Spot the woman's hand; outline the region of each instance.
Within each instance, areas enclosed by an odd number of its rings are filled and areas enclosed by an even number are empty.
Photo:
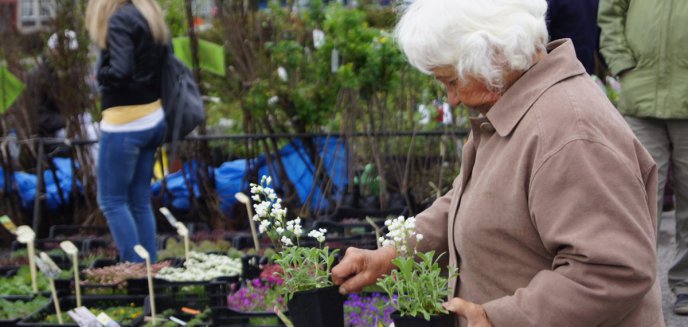
[[[375,283],[379,277],[390,272],[394,267],[391,261],[396,257],[396,250],[392,247],[385,247],[375,250],[366,250],[351,247],[347,249],[346,254],[339,264],[332,269],[332,279],[335,284],[340,285],[339,293],[344,294],[360,292],[364,286],[370,285]]]
[[[442,305],[448,310],[466,319],[468,323],[468,327],[493,327],[485,311],[481,305],[466,301],[460,298],[453,298]]]

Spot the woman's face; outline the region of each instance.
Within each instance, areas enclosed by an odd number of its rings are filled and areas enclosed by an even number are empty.
[[[454,67],[447,66],[436,68],[431,70],[435,78],[444,85],[447,93],[449,105],[456,106],[462,103],[468,107],[479,111],[484,114],[496,103],[500,96],[499,94],[489,90],[484,84],[475,79],[470,77],[463,81],[460,81]]]

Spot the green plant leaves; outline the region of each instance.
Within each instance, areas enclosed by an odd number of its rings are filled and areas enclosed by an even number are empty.
[[[274,255],[274,262],[280,265],[284,271],[283,279],[284,283],[281,289],[285,300],[289,301],[295,292],[321,288],[333,285],[330,279],[331,268],[336,254],[339,250],[330,251],[329,247],[319,248],[294,246],[290,247],[286,247],[280,252]]]
[[[434,257],[434,251],[423,253],[417,253],[415,257],[397,257],[392,261],[397,268],[389,274],[379,279],[377,285],[383,289],[391,299],[396,294],[398,298],[390,303],[404,316],[421,316],[428,321],[432,315],[448,312],[441,304],[452,294],[448,287],[448,279],[456,276],[456,268],[449,267],[449,275],[443,276],[438,261],[441,256]]]

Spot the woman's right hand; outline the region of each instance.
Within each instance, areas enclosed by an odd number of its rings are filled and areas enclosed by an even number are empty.
[[[348,248],[343,259],[332,270],[332,278],[334,283],[340,286],[339,293],[344,294],[353,293],[361,291],[363,287],[376,283],[378,278],[385,274],[388,274],[395,267],[391,261],[396,257],[396,251],[393,247],[389,246],[374,250],[369,250],[354,248]]]

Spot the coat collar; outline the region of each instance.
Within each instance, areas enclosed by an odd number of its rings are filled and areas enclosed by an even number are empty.
[[[584,68],[577,59],[572,41],[568,38],[552,42],[547,45],[547,55],[525,73],[508,89],[497,103],[487,112],[486,116],[500,136],[504,137],[510,134],[515,127],[537,99],[548,89],[555,84],[568,78],[586,73]]]

